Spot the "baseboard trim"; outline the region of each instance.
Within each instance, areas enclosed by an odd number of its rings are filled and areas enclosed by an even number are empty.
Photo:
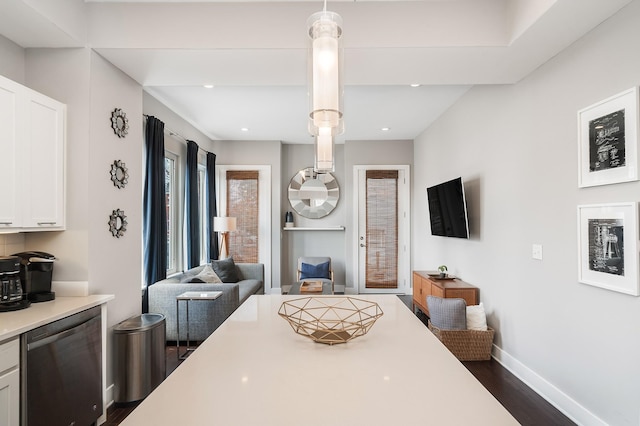
[[[579,425],[600,426],[607,426],[607,423],[602,420],[559,389],[532,370],[510,355],[497,346],[493,344],[493,358],[514,375],[575,423]]]
[[[105,407],[110,407],[113,403],[114,405],[114,384],[112,384],[106,388],[105,393]]]
[[[97,425],[101,425],[107,422],[107,411],[110,406],[114,404],[113,396],[114,390],[114,386],[113,384],[104,389],[103,394],[104,399],[103,402],[104,406],[103,409],[103,413],[97,420]]]

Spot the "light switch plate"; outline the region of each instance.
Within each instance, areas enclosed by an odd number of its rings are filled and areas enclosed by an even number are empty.
[[[543,246],[540,244],[533,244],[532,247],[532,255],[533,259],[540,260],[544,259],[543,258]]]

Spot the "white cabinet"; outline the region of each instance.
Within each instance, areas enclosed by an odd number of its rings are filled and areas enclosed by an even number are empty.
[[[65,133],[66,105],[5,78],[0,78],[0,128],[11,130],[0,136],[0,151],[7,160],[4,164],[11,162],[10,166],[0,171],[0,188],[2,188],[3,202],[0,208],[0,232],[34,231],[47,230],[62,230],[65,226],[65,183],[64,179],[65,157]]]
[[[19,369],[19,338],[14,338],[13,340],[0,344],[0,425],[15,426],[19,425],[20,412],[19,389],[20,384]]]
[[[0,192],[2,199],[0,206],[0,228],[20,228],[22,217],[19,186],[20,179],[19,166],[22,162],[19,150],[18,139],[19,127],[18,119],[20,115],[18,111],[19,107],[18,94],[22,89],[20,85],[9,80],[4,79],[0,81],[0,130],[0,153],[3,160],[0,169]]]
[[[23,143],[24,163],[22,192],[23,214],[22,227],[37,230],[49,228],[58,229],[63,229],[65,225],[64,214],[64,153],[65,105],[31,90],[27,98],[26,133]]]

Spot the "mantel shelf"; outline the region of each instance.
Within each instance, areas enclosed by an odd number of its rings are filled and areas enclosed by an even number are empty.
[[[342,226],[338,226],[336,227],[284,227],[283,230],[286,231],[344,231],[346,227]]]

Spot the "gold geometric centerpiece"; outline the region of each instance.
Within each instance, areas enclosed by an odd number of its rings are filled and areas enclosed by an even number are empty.
[[[349,297],[306,297],[283,302],[278,312],[280,316],[287,320],[295,332],[311,339],[317,342],[332,345],[346,342],[367,333],[378,318],[382,316],[383,312],[377,303],[365,300]]]

